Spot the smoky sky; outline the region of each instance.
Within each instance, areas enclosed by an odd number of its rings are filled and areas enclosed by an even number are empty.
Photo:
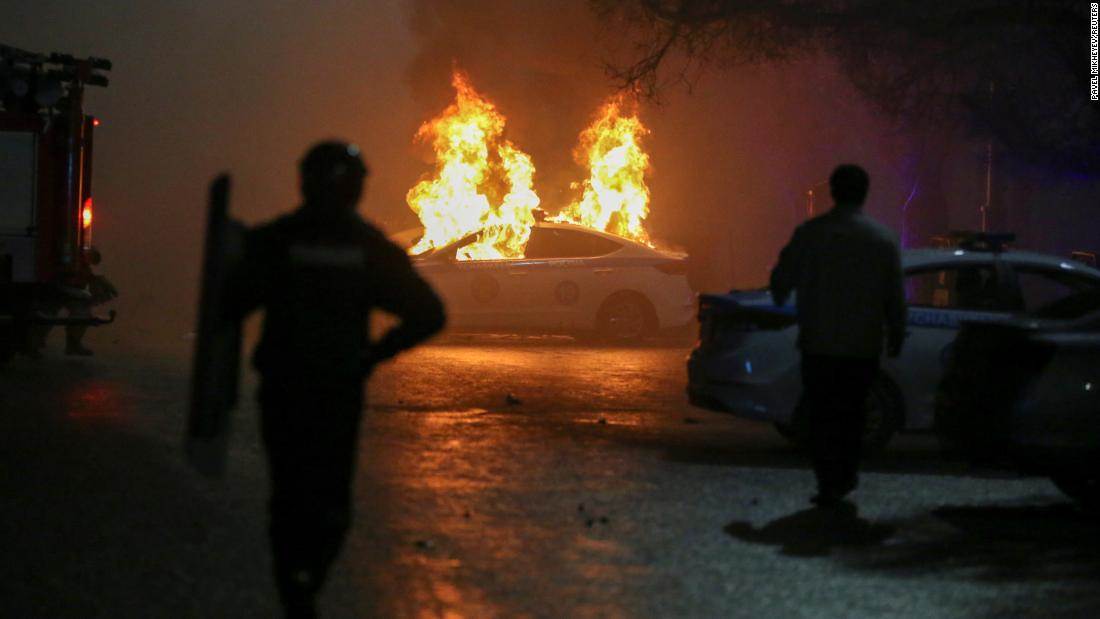
[[[585,177],[572,158],[577,136],[615,87],[604,72],[604,60],[627,49],[620,25],[598,22],[585,0],[542,1],[434,0],[227,2],[222,1],[152,2],[41,0],[2,7],[0,42],[32,50],[103,56],[115,61],[109,89],[89,89],[86,109],[103,119],[97,135],[94,187],[97,205],[95,241],[104,253],[103,269],[120,287],[120,320],[110,337],[176,341],[192,330],[207,182],[220,170],[233,173],[232,210],[249,224],[269,219],[297,204],[295,161],[313,141],[337,136],[360,143],[373,172],[361,212],[392,233],[416,224],[404,195],[430,167],[426,145],[412,143],[416,128],[451,102],[450,71],[459,66],[507,118],[506,136],[534,159],[536,188],[548,210],[559,208],[571,198],[569,183]],[[864,104],[829,60],[814,58],[775,66],[730,69],[705,75],[692,89],[672,88],[659,104],[642,102],[640,116],[651,132],[644,142],[652,161],[650,233],[693,254],[696,283],[706,290],[761,284],[779,248],[806,213],[806,191],[817,187],[820,210],[829,205],[822,183],[838,162],[862,163],[873,176],[868,210],[900,233],[901,208],[914,186],[909,174],[912,140]],[[978,156],[965,151],[959,158],[960,204],[980,202]],[[970,207],[960,209],[956,228],[973,225]]]

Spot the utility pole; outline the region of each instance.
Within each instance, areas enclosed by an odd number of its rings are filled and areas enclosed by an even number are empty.
[[[823,181],[811,186],[806,192],[807,198],[807,219],[815,217],[815,189],[827,185],[829,181]]]
[[[991,208],[992,192],[993,158],[993,144],[991,136],[987,141],[986,156],[986,177],[985,200],[980,209],[980,228],[982,232],[988,232],[988,216]],[[990,94],[990,106],[992,109],[994,93],[994,83],[991,79],[989,88]]]
[[[991,207],[992,174],[993,158],[993,149],[992,140],[987,141],[986,165],[986,176],[985,199],[984,203],[981,207],[981,232],[988,232],[988,214]]]

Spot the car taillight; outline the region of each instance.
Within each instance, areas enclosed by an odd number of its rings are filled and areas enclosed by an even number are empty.
[[[659,263],[654,265],[655,268],[664,273],[670,275],[685,275],[687,272],[687,260],[670,260],[670,261]]]

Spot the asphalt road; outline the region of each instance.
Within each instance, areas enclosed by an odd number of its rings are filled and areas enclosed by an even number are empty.
[[[1048,481],[981,474],[941,459],[929,437],[905,437],[869,464],[851,510],[811,511],[812,478],[802,461],[769,427],[692,409],[683,395],[685,345],[646,348],[593,348],[558,339],[480,338],[455,340],[416,351],[381,369],[371,382],[356,485],[357,521],[322,602],[326,617],[1091,617],[1100,613],[1100,527],[1063,499]],[[245,404],[237,414],[228,479],[216,483],[195,476],[181,460],[181,442],[188,364],[184,352],[151,355],[105,346],[93,360],[18,360],[0,375],[0,617],[276,617],[263,522],[266,486],[251,396],[255,377],[246,380]]]

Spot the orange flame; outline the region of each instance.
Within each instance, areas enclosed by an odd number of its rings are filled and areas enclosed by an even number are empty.
[[[503,137],[505,119],[495,106],[473,88],[465,75],[456,70],[451,81],[457,94],[454,102],[435,118],[421,125],[415,139],[432,142],[436,168],[434,175],[419,182],[405,196],[426,231],[420,241],[408,251],[414,255],[449,244],[477,232],[477,240],[456,252],[459,260],[523,258],[540,200],[533,188],[534,164],[529,156]],[[572,186],[582,190],[580,197],[563,209],[552,221],[568,222],[616,234],[642,243],[651,244],[643,223],[648,214],[649,190],[644,179],[650,163],[639,142],[648,132],[635,113],[623,114],[624,98],[618,95],[602,106],[593,123],[580,134],[575,156],[579,164],[589,169],[588,179]]]
[[[421,126],[416,139],[431,141],[435,153],[436,173],[433,178],[422,180],[407,193],[407,201],[425,228],[424,236],[409,252],[415,254],[446,245],[473,233],[480,233],[477,241],[461,249],[457,257],[461,260],[521,257],[534,221],[533,211],[539,204],[539,198],[532,188],[534,167],[529,156],[502,138],[505,120],[492,103],[475,91],[463,74],[455,71],[452,82],[456,92],[456,99],[442,114]]]
[[[649,190],[645,181],[645,174],[649,167],[648,155],[641,149],[640,139],[649,132],[635,114],[623,115],[623,96],[615,96],[601,108],[594,122],[580,134],[580,143],[575,155],[579,163],[589,168],[589,177],[582,183],[583,192],[580,198],[565,208],[554,220],[569,222],[601,230],[648,244],[650,238],[643,224],[649,212]]]

